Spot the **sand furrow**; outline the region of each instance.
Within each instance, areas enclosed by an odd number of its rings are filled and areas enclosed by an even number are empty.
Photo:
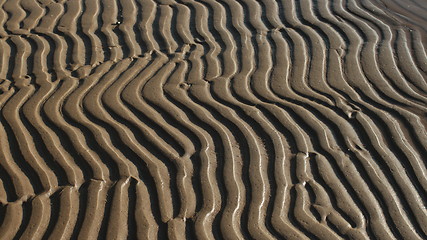
[[[86,56],[86,58],[90,58],[89,64],[93,66],[97,65],[102,62],[103,62],[105,58],[103,46],[101,41],[95,33],[98,29],[99,26],[98,21],[98,16],[100,12],[100,3],[97,1],[86,1],[81,4],[85,4],[85,8],[84,12],[81,17],[81,27],[84,34],[89,37],[90,43],[90,48],[86,45],[86,51],[90,50],[90,56]]]
[[[33,0],[0,0],[0,239],[332,239],[427,239],[427,173],[425,156],[427,152],[427,98],[426,3],[421,0],[125,0],[62,1]]]
[[[2,211],[2,217],[3,222],[0,228],[0,230],[2,234],[1,239],[3,240],[13,239],[13,238],[17,233],[22,221],[23,215],[22,205],[19,203],[13,203],[3,207],[3,208],[7,208]]]
[[[203,198],[203,205],[197,214],[194,224],[197,232],[196,235],[203,239],[212,239],[212,223],[216,214],[218,213],[221,200],[218,196],[219,192],[215,175],[218,162],[218,156],[214,149],[218,151],[222,147],[215,144],[214,139],[219,140],[217,135],[214,137],[207,134],[206,125],[200,126],[200,120],[196,121],[193,115],[189,115],[188,107],[185,106],[185,89],[187,85],[183,81],[189,65],[181,59],[178,63],[177,68],[164,85],[165,96],[170,103],[169,106],[175,110],[179,115],[175,118],[196,136],[197,140],[193,140],[196,146],[200,146],[200,151],[192,158],[194,163],[200,172],[198,174],[195,170],[194,174],[201,179],[196,179],[196,185],[202,188],[202,196],[197,196],[199,201]],[[201,160],[201,163],[196,162]]]
[[[44,40],[48,41],[51,51],[48,51],[46,58],[52,60],[47,60],[40,63],[47,65],[48,61],[53,61],[53,67],[54,71],[50,71],[56,78],[61,79],[69,75],[66,62],[67,60],[66,54],[69,49],[71,49],[71,46],[67,46],[66,38],[57,31],[55,31],[57,26],[60,22],[61,17],[64,12],[64,6],[58,3],[53,3],[46,6],[45,11],[48,11],[49,14],[44,15],[41,19],[40,22],[34,29],[34,30],[40,38],[43,36]]]
[[[195,213],[195,195],[191,181],[193,174],[193,166],[190,158],[195,153],[194,147],[191,141],[188,137],[181,133],[177,140],[183,144],[184,155],[171,159],[176,167],[177,168],[176,179],[177,188],[180,193],[180,200],[181,208],[177,217],[184,218],[192,217]],[[163,96],[163,87],[164,83],[169,76],[168,75],[175,66],[176,65],[175,61],[170,61],[154,76],[143,87],[142,94],[147,100],[159,107],[164,111],[169,112],[173,112],[171,106],[164,101],[166,100]],[[178,131],[181,128],[175,127]]]
[[[28,79],[24,78],[21,78],[20,84],[16,83],[19,87],[19,89],[9,100],[2,109],[3,119],[8,124],[15,135],[26,163],[30,165],[38,175],[37,178],[39,178],[42,183],[42,187],[43,191],[52,191],[57,185],[57,179],[54,172],[49,168],[36,149],[35,144],[30,133],[24,125],[21,110],[23,103],[34,93],[34,88],[32,85],[28,85]]]
[[[62,7],[67,10],[63,12],[63,14],[59,20],[57,28],[58,31],[61,32],[71,39],[72,48],[70,45],[70,50],[67,54],[71,53],[71,56],[67,56],[71,58],[70,66],[71,64],[71,70],[75,70],[80,67],[84,66],[85,60],[85,50],[83,40],[78,36],[77,31],[77,21],[81,14],[81,5],[78,0],[71,1],[67,1]]]
[[[29,238],[37,239],[41,239],[46,231],[49,223],[49,219],[51,210],[50,201],[49,197],[46,195],[40,195],[31,200],[31,214],[30,219],[27,226],[25,226],[25,230],[20,238],[21,239],[31,239]]]
[[[124,34],[125,43],[129,48],[129,57],[139,57],[142,53],[141,47],[137,40],[135,31],[137,20],[137,15],[139,10],[135,1],[133,0],[124,0],[120,2],[122,8],[121,17],[123,22],[120,21],[119,28]]]
[[[85,199],[80,199],[80,204],[84,204],[86,208],[80,208],[80,213],[84,216],[81,222],[80,228],[75,230],[78,234],[78,239],[93,239],[98,237],[99,232],[104,214],[104,210],[107,196],[108,186],[105,182],[97,181],[91,181],[88,186],[86,190],[82,190],[87,192]],[[81,193],[79,198],[83,198],[84,195]]]

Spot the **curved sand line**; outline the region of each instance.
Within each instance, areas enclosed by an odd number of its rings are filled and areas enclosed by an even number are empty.
[[[372,239],[427,239],[427,171],[425,157],[427,153],[427,54],[426,3],[420,0],[391,1],[351,0],[96,0],[90,1],[0,0],[0,239]]]

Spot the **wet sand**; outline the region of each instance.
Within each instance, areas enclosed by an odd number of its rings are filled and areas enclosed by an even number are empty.
[[[0,0],[0,239],[289,239],[427,239],[427,50],[427,2],[423,0],[115,0]]]

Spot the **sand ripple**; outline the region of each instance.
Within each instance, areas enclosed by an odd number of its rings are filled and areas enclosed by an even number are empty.
[[[0,0],[0,239],[329,239],[427,239],[427,81],[427,3],[423,0],[126,0]]]

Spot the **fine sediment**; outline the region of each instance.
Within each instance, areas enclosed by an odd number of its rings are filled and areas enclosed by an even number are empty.
[[[0,239],[321,239],[427,239],[427,117],[427,3],[423,0],[62,0],[0,0]]]

